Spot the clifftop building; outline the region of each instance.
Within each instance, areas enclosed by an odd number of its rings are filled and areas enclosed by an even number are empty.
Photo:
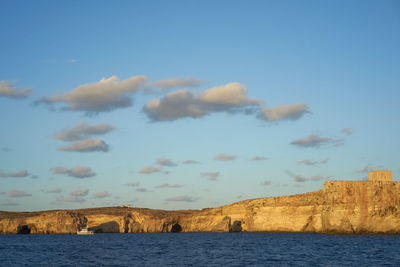
[[[385,171],[379,170],[381,171],[370,171],[368,174],[369,181],[392,181],[392,171]]]

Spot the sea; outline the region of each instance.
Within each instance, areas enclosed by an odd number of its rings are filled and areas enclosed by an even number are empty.
[[[74,235],[0,235],[0,266],[384,266],[400,266],[400,236],[394,235],[342,235],[279,233],[144,233],[142,234],[99,234],[82,236]]]

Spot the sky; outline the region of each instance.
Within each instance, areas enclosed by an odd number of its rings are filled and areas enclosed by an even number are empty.
[[[400,181],[399,149],[400,81],[400,2],[387,0],[311,1],[6,1],[0,1],[0,36],[0,210],[24,211],[85,208],[121,205],[158,209],[197,209],[220,206],[247,199],[297,194],[319,190],[327,180],[364,180],[369,170],[393,170],[393,180]]]

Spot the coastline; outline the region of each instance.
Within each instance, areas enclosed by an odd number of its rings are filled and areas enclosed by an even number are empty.
[[[0,234],[72,234],[86,226],[96,233],[158,233],[181,232],[240,232],[263,233],[311,233],[334,234],[400,234],[400,182],[388,181],[327,181],[321,190],[297,195],[251,199],[215,208],[208,208],[200,210],[155,210],[143,208],[117,207],[92,208],[86,209],[25,212],[6,212],[0,211]]]

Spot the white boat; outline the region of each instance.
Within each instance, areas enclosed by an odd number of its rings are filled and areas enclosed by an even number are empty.
[[[88,227],[87,226],[83,228],[79,231],[77,231],[77,234],[80,235],[92,235],[95,233],[92,231],[88,230]]]

